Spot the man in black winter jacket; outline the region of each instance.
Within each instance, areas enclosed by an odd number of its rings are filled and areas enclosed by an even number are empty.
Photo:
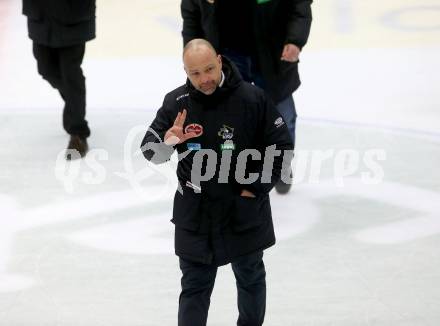
[[[295,141],[296,109],[292,94],[300,85],[298,70],[299,54],[308,39],[312,19],[311,6],[312,0],[181,0],[181,12],[183,20],[183,28],[182,33],[184,44],[195,38],[204,38],[211,42],[218,52],[232,60],[237,66],[245,81],[252,82],[266,91],[276,105],[278,110],[286,122],[293,142]],[[285,183],[280,181],[275,187],[280,194],[289,192],[291,182]]]
[[[268,193],[280,178],[282,168],[289,168],[293,150],[293,144],[283,119],[261,89],[243,81],[235,66],[226,58],[216,54],[214,49],[206,40],[196,39],[188,43],[184,50],[184,65],[188,78],[186,84],[167,94],[141,145],[145,157],[155,163],[167,162],[176,148],[179,155],[177,174],[179,187],[175,195],[172,221],[175,225],[175,252],[179,256],[182,273],[182,289],[179,301],[178,326],[201,326],[206,324],[211,294],[218,266],[231,263],[237,281],[239,314],[238,325],[262,325],[265,312],[266,292],[263,250],[275,244],[275,238]]]
[[[86,92],[85,79],[81,67],[85,51],[85,43],[95,38],[95,0],[23,0],[23,14],[27,16],[29,37],[33,40],[33,53],[37,61],[39,74],[58,90],[65,103],[63,114],[63,127],[70,136],[70,140],[67,149],[77,151],[77,153],[68,151],[66,157],[68,159],[84,156],[88,149],[87,138],[91,133],[85,118],[86,112]]]

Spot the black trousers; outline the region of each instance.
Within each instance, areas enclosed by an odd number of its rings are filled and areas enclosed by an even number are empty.
[[[33,42],[33,52],[37,62],[39,74],[55,88],[59,91],[65,103],[63,114],[63,126],[67,133],[71,135],[77,135],[83,138],[87,138],[90,134],[90,130],[85,119],[86,111],[86,95],[85,78],[81,66],[85,51],[85,43],[68,47],[54,48]]]
[[[263,259],[263,252],[261,251],[241,257],[231,263],[233,272],[235,276],[238,296],[237,300],[239,313],[237,324],[239,326],[261,326],[264,320],[266,304],[266,285],[265,278],[266,274]],[[204,326],[206,325],[210,303],[210,297],[214,286],[218,265],[209,265],[188,261],[180,258],[180,268],[183,274],[181,281],[182,290],[179,299],[178,326]]]

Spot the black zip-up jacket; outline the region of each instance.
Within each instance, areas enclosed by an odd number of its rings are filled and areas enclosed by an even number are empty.
[[[256,54],[262,75],[267,83],[267,92],[276,104],[294,92],[300,86],[300,80],[298,72],[298,62],[293,63],[280,60],[284,45],[290,43],[294,44],[301,49],[307,42],[312,21],[311,0],[271,0],[257,5],[257,0],[239,0],[243,1],[249,1],[252,8],[254,37],[253,41],[256,47]],[[218,8],[222,0],[209,1],[205,0],[181,0],[181,13],[183,20],[183,26],[182,33],[184,45],[194,38],[205,38],[221,53],[218,18]]]
[[[23,14],[28,17],[28,30],[29,36],[34,42],[51,47],[65,47],[84,43],[95,38],[96,22],[95,23],[96,0],[23,0]]]
[[[176,190],[172,222],[179,228],[197,234],[209,232],[209,226],[200,207],[221,207],[210,211],[216,215],[215,220],[225,227],[225,231],[228,235],[225,240],[230,248],[228,255],[233,257],[271,246],[275,241],[268,193],[280,178],[283,161],[290,165],[289,155],[284,161],[284,153],[275,157],[273,165],[267,165],[264,170],[270,177],[266,180],[262,180],[264,156],[266,148],[272,145],[291,156],[293,145],[286,126],[276,108],[259,88],[243,81],[236,67],[223,57],[224,84],[211,95],[205,95],[194,88],[188,80],[186,84],[167,94],[163,103],[142,142],[142,148],[145,158],[155,163],[167,162],[175,149],[166,145],[162,142],[167,129],[171,128],[178,113],[186,109],[187,115],[184,127],[195,124],[203,128],[203,134],[175,146],[179,154],[184,157],[178,162],[177,175],[182,192]],[[193,159],[204,150],[210,150],[213,154],[212,159],[216,164],[216,172],[211,180],[198,182],[191,177]],[[246,173],[259,173],[259,178],[249,184],[242,184],[236,180],[237,160],[239,153],[247,149],[257,149],[261,154],[261,159],[247,157]],[[194,245],[195,241],[176,241],[175,246],[178,256],[196,257],[205,262],[210,253]],[[224,179],[226,168],[220,176],[219,171],[223,161],[229,154],[231,158],[229,176]],[[240,196],[241,189],[247,189],[255,194],[257,198],[245,198]],[[221,149],[226,145],[232,145],[233,149]],[[206,172],[206,159],[201,173]]]

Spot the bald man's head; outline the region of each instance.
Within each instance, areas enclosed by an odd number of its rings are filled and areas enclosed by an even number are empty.
[[[195,51],[203,49],[207,49],[211,50],[214,55],[217,56],[217,53],[211,43],[204,39],[193,39],[186,44],[183,50],[183,57],[185,57],[185,54],[189,51]]]
[[[212,95],[220,83],[221,79],[221,73],[222,65],[221,56],[217,54],[212,45],[207,41],[203,39],[195,39],[187,43],[184,49],[183,54],[184,69],[190,81],[195,88],[206,95]]]

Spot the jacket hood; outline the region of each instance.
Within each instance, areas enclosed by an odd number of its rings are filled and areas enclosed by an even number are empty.
[[[226,57],[222,56],[222,70],[224,74],[225,78],[224,82],[222,87],[218,87],[211,95],[206,95],[194,88],[189,79],[187,79],[186,84],[189,90],[190,96],[201,100],[202,101],[210,101],[221,98],[231,91],[237,88],[243,80],[236,66]]]

